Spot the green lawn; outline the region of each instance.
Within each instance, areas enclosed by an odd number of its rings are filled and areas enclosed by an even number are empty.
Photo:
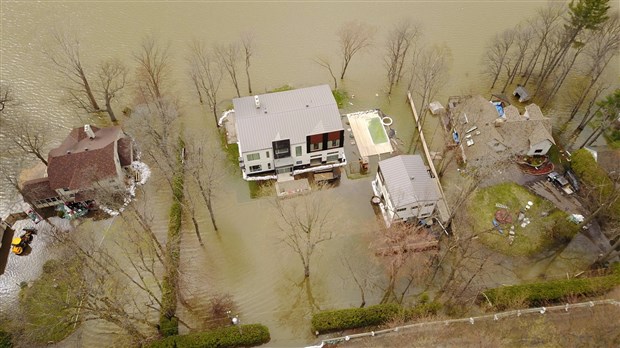
[[[561,219],[566,219],[567,214],[555,208],[552,203],[533,194],[524,187],[513,183],[503,183],[495,186],[483,188],[476,191],[468,205],[468,211],[474,221],[474,232],[491,231],[480,234],[479,240],[488,247],[509,255],[530,255],[539,251],[550,244],[550,229]],[[503,235],[493,228],[492,221],[497,210],[496,203],[507,205],[513,220],[512,224],[507,224],[499,226],[503,229]],[[523,228],[517,220],[520,209],[525,211],[525,215],[530,219],[530,224]],[[508,238],[511,225],[515,226],[515,238],[513,244],[509,244]],[[534,203],[530,210],[524,210],[528,200]]]
[[[372,138],[374,144],[379,144],[384,143],[388,141],[387,135],[385,131],[384,127],[379,118],[372,118],[368,124],[368,128]]]

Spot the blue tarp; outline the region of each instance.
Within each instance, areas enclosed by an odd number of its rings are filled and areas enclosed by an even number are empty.
[[[503,108],[501,104],[501,102],[493,102],[494,105],[497,110],[499,117],[504,117],[504,112]]]

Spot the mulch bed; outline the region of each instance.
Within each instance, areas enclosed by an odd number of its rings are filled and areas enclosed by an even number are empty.
[[[522,171],[523,172],[527,174],[538,176],[542,175],[546,175],[553,171],[554,167],[553,163],[549,162],[544,165],[538,168],[527,166],[528,165],[519,164],[519,166]]]

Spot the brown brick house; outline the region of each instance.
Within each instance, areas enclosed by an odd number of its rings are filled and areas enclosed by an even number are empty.
[[[125,178],[133,160],[133,153],[132,140],[117,126],[102,128],[86,125],[84,127],[74,128],[60,146],[50,151],[48,157],[47,176],[24,182],[22,189],[24,200],[36,208],[42,208],[54,206],[62,202],[79,202],[92,199],[97,188],[110,188],[114,190],[124,190],[126,186]]]

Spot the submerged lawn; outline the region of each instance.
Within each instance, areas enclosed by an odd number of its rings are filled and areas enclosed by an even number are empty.
[[[379,144],[384,143],[388,141],[387,135],[385,131],[384,127],[379,118],[373,118],[369,121],[368,128],[370,133],[374,144]]]
[[[533,194],[523,187],[513,183],[504,183],[497,185],[480,189],[476,191],[468,205],[468,211],[473,220],[475,231],[488,231],[493,228],[492,221],[498,208],[496,204],[506,205],[512,218],[512,223],[500,225],[503,235],[496,229],[479,235],[479,240],[490,248],[494,249],[508,255],[529,255],[539,251],[550,244],[550,229],[561,219],[567,219],[567,214],[557,209],[552,203]],[[521,222],[517,221],[520,209],[524,211],[526,217],[530,219],[530,223],[526,227],[521,227]],[[508,238],[511,226],[515,226],[515,238],[511,246]],[[533,204],[532,208],[528,210],[524,209],[530,200]]]

